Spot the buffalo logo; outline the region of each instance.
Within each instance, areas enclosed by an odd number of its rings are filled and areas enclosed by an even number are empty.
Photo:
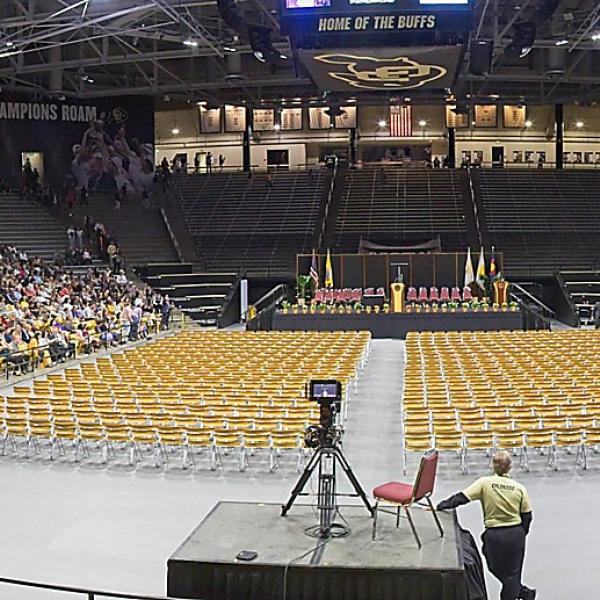
[[[128,118],[128,112],[124,109],[120,107],[116,107],[109,112],[107,119],[108,123],[119,124],[125,123]]]
[[[447,73],[447,69],[441,66],[420,64],[404,56],[392,58],[378,58],[345,54],[325,54],[314,57],[316,61],[329,64],[344,65],[347,69],[343,72],[328,72],[329,76],[342,81],[353,87],[370,90],[392,90],[411,89],[420,87],[444,77]]]

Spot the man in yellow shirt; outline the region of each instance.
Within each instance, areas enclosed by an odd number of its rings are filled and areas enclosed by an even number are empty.
[[[536,590],[522,585],[521,576],[525,551],[525,541],[532,519],[532,511],[527,491],[523,485],[513,480],[509,475],[512,465],[511,455],[503,451],[495,454],[492,460],[493,475],[480,478],[464,490],[439,503],[436,510],[448,510],[475,500],[481,501],[484,517],[485,531],[482,536],[483,552],[490,572],[502,583],[501,600],[535,600]]]

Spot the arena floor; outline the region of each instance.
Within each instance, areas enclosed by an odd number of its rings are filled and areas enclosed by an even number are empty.
[[[234,461],[222,472],[210,472],[206,463],[194,472],[180,470],[178,463],[159,473],[151,465],[134,471],[122,463],[107,469],[90,461],[77,466],[65,461],[18,460],[11,456],[0,459],[0,535],[0,576],[131,593],[164,594],[166,590],[166,560],[218,499],[285,502],[297,476],[291,463],[272,475],[263,464],[256,464],[245,473],[237,472]],[[547,472],[543,459],[533,460],[530,473],[515,475],[528,486],[534,509],[534,521],[529,541],[524,580],[528,585],[539,588],[539,600],[590,599],[597,598],[597,541],[600,537],[600,525],[595,504],[600,494],[600,456],[591,458],[589,471],[574,473],[574,457],[564,457],[559,472]],[[400,436],[400,396],[403,373],[404,343],[400,341],[374,340],[371,357],[349,409],[344,449],[361,483],[368,491],[383,481],[402,477]],[[441,462],[436,496],[437,500],[460,489],[475,476],[487,470],[484,458],[464,477],[452,457]],[[0,599],[41,600],[76,596],[0,586]],[[478,536],[483,529],[478,505],[459,508],[460,522]],[[488,577],[490,598],[498,598],[498,585]],[[409,479],[413,477],[416,457],[409,464]]]

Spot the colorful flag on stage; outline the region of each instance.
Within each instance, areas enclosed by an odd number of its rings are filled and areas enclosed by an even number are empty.
[[[478,263],[476,278],[477,285],[483,290],[485,290],[486,267],[485,264],[484,250],[483,247],[480,250],[479,262]]]
[[[316,255],[313,249],[312,256],[312,260],[309,275],[313,283],[313,288],[315,291],[319,289],[319,281],[318,264]]]
[[[498,274],[497,271],[495,255],[495,250],[494,246],[492,246],[492,250],[490,262],[489,274],[490,278],[496,278]]]
[[[324,283],[326,288],[333,288],[333,272],[330,251],[328,248],[327,253],[325,269],[325,279]]]
[[[469,246],[465,265],[464,278],[464,287],[468,287],[475,279],[471,255],[471,251]]]

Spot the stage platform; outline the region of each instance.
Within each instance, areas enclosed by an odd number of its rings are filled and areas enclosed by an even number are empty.
[[[523,322],[521,313],[512,311],[492,311],[488,312],[478,311],[448,313],[436,312],[405,313],[315,314],[294,314],[275,311],[272,321],[272,329],[288,331],[294,330],[309,331],[370,330],[373,338],[392,338],[405,339],[408,332],[413,331],[478,331],[523,330]]]
[[[397,530],[394,516],[382,513],[379,518],[377,541],[371,541],[372,520],[363,506],[341,507],[340,512],[352,530],[348,537],[333,539],[316,552],[311,552],[320,542],[303,531],[318,522],[314,507],[295,504],[286,517],[280,517],[281,505],[237,502],[220,502],[168,560],[168,596],[212,600],[344,600],[466,600],[462,551],[458,541],[459,531],[453,514],[439,513],[445,535],[441,539],[431,514],[423,510],[413,510],[414,519],[423,543],[423,549],[418,549],[405,518]],[[242,550],[254,550],[259,556],[252,562],[240,562],[234,557]]]

